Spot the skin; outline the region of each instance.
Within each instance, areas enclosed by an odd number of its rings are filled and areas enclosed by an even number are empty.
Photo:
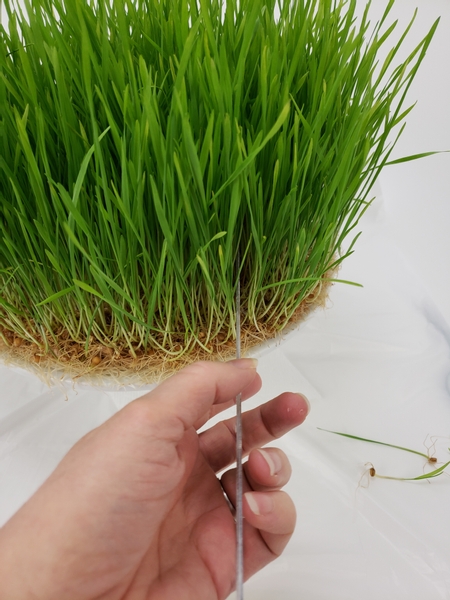
[[[214,600],[225,599],[235,587],[235,526],[232,506],[235,499],[235,469],[227,469],[219,479],[217,473],[232,465],[235,452],[234,419],[223,421],[198,435],[197,430],[213,416],[233,404],[235,396],[241,391],[245,400],[260,390],[261,380],[251,359],[223,363],[194,363],[164,382],[152,392],[133,402],[80,440],[69,452],[49,478],[26,504],[0,530],[0,600],[19,600]],[[295,508],[289,496],[280,489],[289,480],[291,469],[286,455],[277,448],[259,448],[303,422],[309,410],[308,401],[300,394],[284,393],[273,400],[243,415],[244,452],[250,456],[244,466],[244,559],[246,579],[281,554],[292,534],[295,524]]]

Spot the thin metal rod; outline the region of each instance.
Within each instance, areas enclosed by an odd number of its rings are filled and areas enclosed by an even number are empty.
[[[242,430],[241,393],[236,396],[236,541],[236,594],[237,600],[243,600],[243,583],[244,577],[243,554],[243,482],[242,459]],[[241,358],[241,321],[240,298],[240,255],[238,252],[237,261],[237,265],[238,277],[236,293],[236,359]]]

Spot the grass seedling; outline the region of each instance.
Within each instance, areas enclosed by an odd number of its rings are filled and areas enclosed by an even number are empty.
[[[446,468],[450,465],[450,460],[448,462],[428,473],[423,474],[419,476],[407,478],[403,477],[397,477],[381,475],[377,473],[373,465],[369,468],[369,473],[371,477],[376,477],[384,479],[402,481],[415,481],[428,480],[443,474]]]
[[[356,440],[384,446],[400,450],[418,455],[426,459],[428,464],[434,464],[437,462],[437,458],[416,450],[396,445],[378,441],[340,432],[325,429],[318,427],[319,430]],[[450,461],[449,461],[439,467],[428,473],[425,473],[419,476],[408,478],[387,476],[378,474],[374,466],[370,462],[369,475],[372,477],[379,477],[377,478],[405,481],[417,481],[434,478],[444,473],[445,469],[450,465]]]
[[[432,39],[437,23],[405,60],[398,53],[416,16],[404,32],[396,33],[396,23],[388,23],[394,0],[389,1],[381,22],[370,24],[368,6],[361,19],[356,19],[356,0],[125,0],[0,0],[8,16],[8,27],[0,26],[0,338],[5,348],[60,365],[79,364],[81,369],[154,366],[155,360],[170,362],[231,347],[235,336],[234,296],[237,280],[235,265],[238,250],[243,258],[241,271],[243,332],[247,340],[259,341],[281,330],[311,307],[345,258],[353,252],[358,219],[370,204],[370,189],[389,159],[412,106],[405,105],[407,93]]]

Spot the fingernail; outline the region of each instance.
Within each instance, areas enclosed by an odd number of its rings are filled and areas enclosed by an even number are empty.
[[[244,496],[250,509],[255,515],[259,516],[263,516],[268,514],[273,511],[273,501],[271,495],[258,492],[256,493],[252,492],[246,492]]]
[[[296,393],[296,395],[300,396],[305,402],[307,406],[307,413],[308,415],[311,409],[311,405],[307,397],[304,395],[300,393]]]
[[[281,471],[282,467],[282,462],[278,452],[275,451],[271,452],[263,449],[259,449],[258,452],[262,455],[269,467],[270,475],[273,476],[277,474]]]
[[[237,368],[244,369],[256,369],[258,364],[258,360],[253,358],[243,358],[241,359],[234,359],[230,361],[228,361],[229,363]]]

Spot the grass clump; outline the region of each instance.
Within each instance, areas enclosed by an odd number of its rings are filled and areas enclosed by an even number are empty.
[[[395,24],[388,24],[393,1],[389,1],[383,19],[372,27],[366,10],[360,21],[355,17],[356,0],[63,0],[25,0],[25,10],[14,0],[0,0],[8,15],[8,28],[0,27],[0,336],[5,347],[30,353],[36,363],[48,358],[95,367],[117,360],[171,360],[232,345],[235,334],[234,295],[238,276],[241,280],[243,329],[249,339],[260,339],[282,329],[306,309],[354,246],[342,254],[341,247],[369,203],[370,188],[387,161],[410,108],[404,106],[405,96],[428,47],[436,26],[404,61],[397,56],[410,27],[393,43]],[[242,255],[241,273],[235,273],[237,251]],[[379,51],[388,44],[387,58],[380,64]]]

